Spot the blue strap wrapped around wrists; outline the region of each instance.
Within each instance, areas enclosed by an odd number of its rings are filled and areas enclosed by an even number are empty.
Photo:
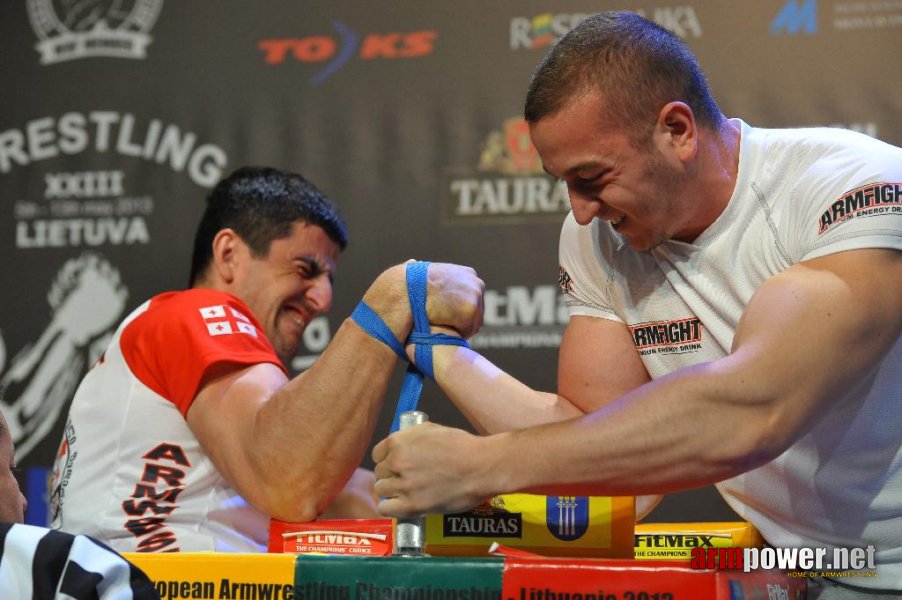
[[[406,278],[408,293],[413,319],[413,329],[405,343],[414,344],[414,362],[408,366],[403,383],[391,430],[393,432],[398,430],[402,413],[416,409],[423,386],[424,374],[434,380],[432,345],[454,345],[469,347],[466,341],[459,337],[442,333],[434,334],[430,332],[430,323],[426,312],[427,280],[429,262],[410,262],[406,268]],[[350,317],[369,335],[387,345],[403,360],[408,360],[404,348],[381,318],[365,302],[361,301]]]
[[[361,300],[351,315],[351,319],[367,333],[372,337],[382,342],[391,348],[402,360],[406,361],[407,358],[404,347],[397,339],[391,330],[373,309]]]
[[[466,341],[459,337],[441,333],[436,334],[430,333],[430,324],[426,311],[428,262],[407,263],[406,278],[409,298],[413,319],[413,329],[406,342],[414,345],[414,364],[409,365],[402,388],[391,429],[392,432],[397,431],[400,425],[400,415],[408,411],[416,410],[423,384],[423,374],[434,380],[432,345],[456,345],[469,347]]]

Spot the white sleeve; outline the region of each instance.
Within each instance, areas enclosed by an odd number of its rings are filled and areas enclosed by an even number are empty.
[[[559,248],[559,261],[560,271],[559,282],[570,317],[580,315],[597,317],[622,322],[611,301],[610,289],[613,284],[613,272],[610,268],[610,243],[600,239],[598,228],[608,226],[596,220],[586,226],[578,225],[570,212],[566,218],[561,233]]]
[[[797,207],[786,243],[794,262],[803,261],[847,250],[870,248],[889,248],[902,250],[902,150],[875,140],[866,140],[862,150],[839,153],[815,162],[802,175],[793,193],[792,204]]]

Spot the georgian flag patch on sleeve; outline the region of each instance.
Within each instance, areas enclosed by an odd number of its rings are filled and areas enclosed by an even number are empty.
[[[202,307],[199,311],[207,327],[208,332],[210,336],[227,335],[238,333],[242,333],[257,337],[256,329],[248,317],[233,308],[222,305],[214,305],[216,306]]]

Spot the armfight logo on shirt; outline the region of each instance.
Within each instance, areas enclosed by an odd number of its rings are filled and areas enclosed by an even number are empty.
[[[233,308],[222,305],[216,305],[198,309],[207,327],[208,332],[210,336],[228,335],[238,333],[242,333],[257,337],[256,329],[248,317]]]
[[[637,324],[628,326],[633,338],[635,346],[641,355],[692,352],[700,350],[703,332],[703,325],[698,317],[689,317],[681,319]]]
[[[818,236],[826,233],[830,227],[849,219],[887,214],[891,213],[902,215],[902,183],[894,183],[880,182],[863,186],[849,191],[832,203],[828,209],[820,216],[818,224]]]

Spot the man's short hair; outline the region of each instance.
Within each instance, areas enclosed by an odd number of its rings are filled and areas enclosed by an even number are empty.
[[[634,141],[647,139],[661,108],[670,101],[681,101],[690,106],[698,123],[716,128],[723,118],[694,55],[679,37],[664,28],[630,12],[603,12],[586,18],[558,41],[548,52],[536,69],[528,90],[524,112],[526,122],[535,123],[561,109],[569,99],[588,93],[600,93],[604,100],[608,117],[620,123]]]
[[[207,197],[205,210],[195,234],[190,280],[192,286],[203,277],[212,260],[212,242],[218,232],[226,228],[232,228],[248,246],[255,257],[267,257],[272,241],[289,236],[294,223],[299,221],[320,227],[343,250],[347,245],[347,228],[334,204],[319,190],[301,175],[268,167],[241,167],[217,184]]]

